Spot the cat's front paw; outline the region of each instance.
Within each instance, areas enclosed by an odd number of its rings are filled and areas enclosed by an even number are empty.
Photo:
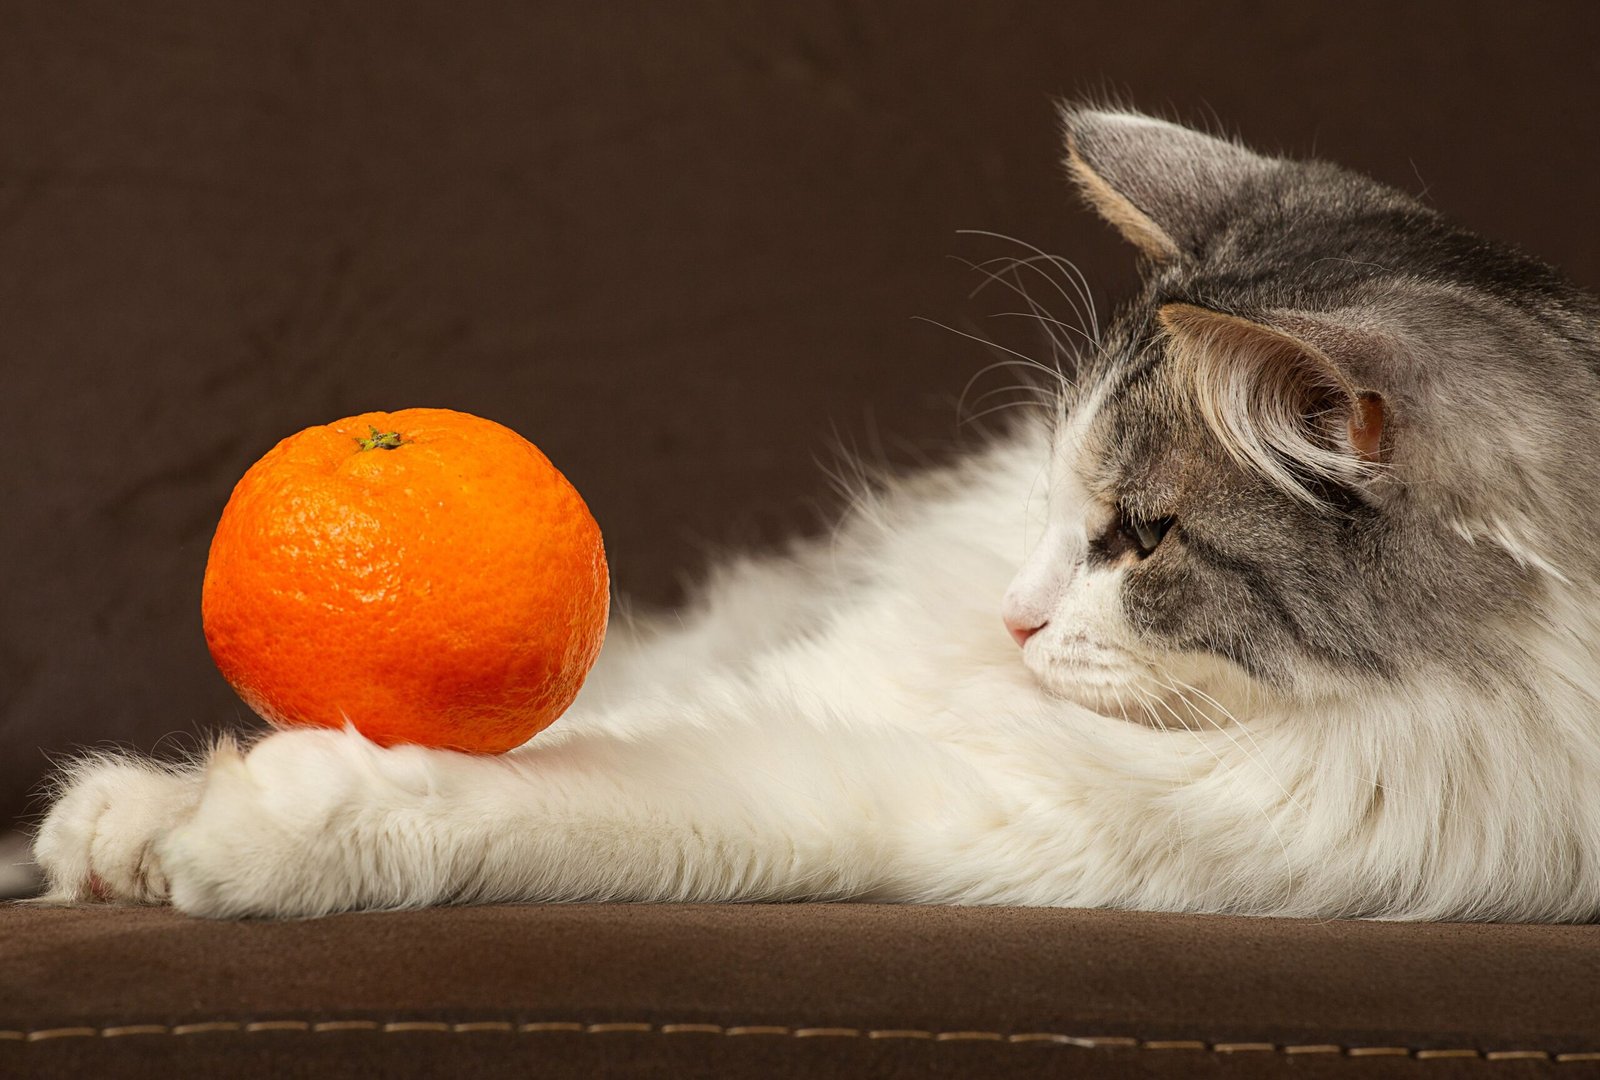
[[[192,814],[199,794],[200,774],[124,756],[101,756],[70,765],[63,778],[62,789],[39,830],[33,845],[34,858],[45,874],[48,887],[40,902],[59,904],[92,901],[157,904],[168,900],[169,880],[155,851],[156,841]]]
[[[363,907],[388,907],[427,902],[425,875],[413,873],[390,840],[389,828],[427,788],[404,783],[405,763],[427,751],[414,747],[383,750],[352,731],[306,729],[273,733],[243,754],[229,747],[214,753],[206,764],[203,790],[192,815],[157,839],[154,852],[170,883],[171,903],[187,913],[207,917],[304,917]]]
[[[228,742],[218,747],[200,764],[179,771],[129,757],[103,757],[74,765],[35,841],[35,856],[51,882],[46,902],[98,900],[170,903],[189,914],[212,917],[296,917],[360,908],[421,906],[454,896],[449,868],[454,857],[448,840],[430,841],[429,815],[445,804],[435,790],[442,772],[502,767],[461,755],[418,747],[380,748],[351,731],[305,729],[272,733],[244,752]]]
[[[208,917],[273,916],[306,914],[299,895],[317,887],[314,852],[307,850],[320,842],[337,842],[335,837],[323,837],[315,820],[323,800],[304,771],[318,772],[313,761],[295,761],[295,746],[309,742],[315,751],[320,733],[274,734],[246,754],[230,749],[213,754],[206,763],[203,790],[194,814],[160,838],[156,853],[171,882],[171,902],[186,913]]]

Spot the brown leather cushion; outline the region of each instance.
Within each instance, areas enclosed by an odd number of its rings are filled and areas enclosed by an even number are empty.
[[[499,1076],[888,1075],[996,1076],[1088,1073],[1119,1076],[1268,1075],[1290,1066],[1302,1076],[1588,1075],[1600,1066],[1600,927],[1397,924],[1172,916],[1102,911],[838,905],[461,907],[277,923],[191,921],[166,909],[0,909],[0,1075],[233,1076],[438,1074]]]

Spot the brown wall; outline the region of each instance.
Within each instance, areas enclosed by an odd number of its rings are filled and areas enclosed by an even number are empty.
[[[758,544],[813,522],[828,482],[814,464],[835,436],[904,461],[952,445],[956,395],[989,354],[916,315],[991,333],[1002,297],[965,298],[978,279],[955,261],[1006,254],[1004,244],[956,235],[962,227],[1006,232],[1073,256],[1106,299],[1128,283],[1130,258],[1068,195],[1057,171],[1050,95],[1110,88],[1143,107],[1221,119],[1259,146],[1326,155],[1375,173],[1600,285],[1596,5],[1287,3],[870,3],[224,4],[0,3],[0,820],[17,810],[52,753],[89,740],[188,746],[195,732],[246,716],[211,666],[198,627],[198,589],[211,529],[234,479],[281,435],[357,411],[427,404],[471,410],[506,422],[538,442],[583,490],[604,527],[618,585],[647,601],[670,601],[707,546]]]

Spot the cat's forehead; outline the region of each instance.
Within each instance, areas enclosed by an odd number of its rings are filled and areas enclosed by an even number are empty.
[[[1057,440],[1058,465],[1072,472],[1086,493],[1103,502],[1172,498],[1202,478],[1215,478],[1231,468],[1227,455],[1205,427],[1172,363],[1158,350],[1147,349],[1102,368],[1094,382],[1076,399]]]

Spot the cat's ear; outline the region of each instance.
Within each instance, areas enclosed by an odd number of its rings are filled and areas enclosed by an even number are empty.
[[[1065,106],[1061,110],[1069,173],[1089,203],[1143,253],[1158,262],[1170,262],[1195,249],[1216,226],[1228,203],[1247,182],[1279,166],[1279,162],[1253,153],[1233,143],[1136,113]]]
[[[1379,363],[1386,343],[1365,330],[1330,317],[1278,311],[1253,319],[1183,303],[1168,303],[1159,310],[1159,319],[1166,332],[1168,353],[1189,382],[1204,420],[1234,457],[1295,494],[1317,500],[1307,481],[1359,484],[1372,480],[1391,459],[1394,433],[1392,407],[1380,392],[1364,385],[1362,377]]]

